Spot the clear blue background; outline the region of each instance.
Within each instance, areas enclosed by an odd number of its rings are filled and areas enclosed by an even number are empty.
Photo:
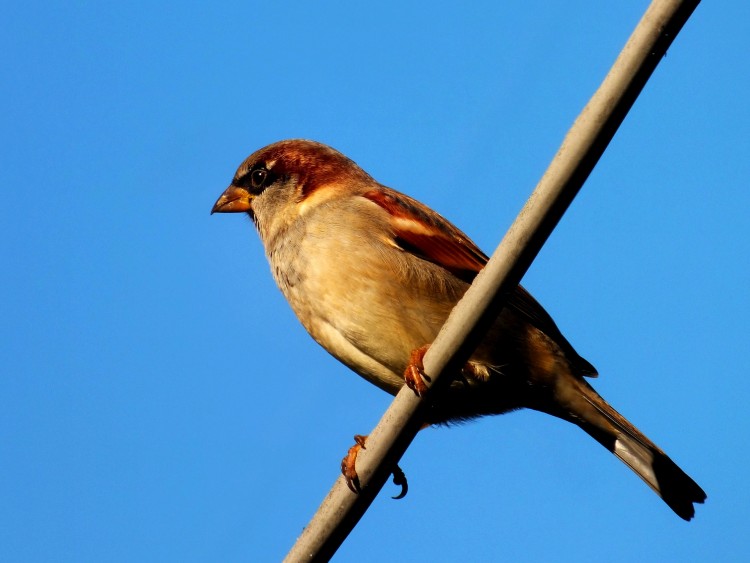
[[[569,126],[601,80],[649,3],[539,1],[472,4],[233,2],[28,3],[3,6],[0,27],[1,222],[0,427],[0,561],[275,561],[283,557],[330,487],[353,434],[371,431],[391,399],[335,362],[307,336],[274,286],[252,224],[242,216],[208,216],[243,157],[269,142],[292,137],[316,138],[345,152],[383,183],[407,192],[442,212],[491,252],[551,160]],[[412,488],[405,501],[392,501],[387,488],[337,554],[340,561],[739,561],[750,557],[747,431],[750,225],[749,3],[740,0],[703,3],[678,37],[586,185],[524,280],[579,350],[600,370],[597,390],[662,446],[710,495],[691,524],[680,520],[622,464],[575,427],[530,411],[486,419],[462,427],[424,430],[402,460]]]

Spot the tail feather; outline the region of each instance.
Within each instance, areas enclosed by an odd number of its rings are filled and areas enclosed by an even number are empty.
[[[678,466],[657,446],[598,395],[594,389],[585,382],[579,380],[582,385],[580,394],[590,408],[584,408],[572,418],[574,422],[627,465],[651,487],[678,516],[689,521],[695,514],[694,503],[703,503],[707,497],[701,487]]]

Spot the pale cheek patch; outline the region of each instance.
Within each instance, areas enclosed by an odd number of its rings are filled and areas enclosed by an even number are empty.
[[[342,186],[337,183],[333,183],[320,186],[310,191],[304,199],[299,202],[298,209],[298,213],[301,217],[311,210],[314,209],[326,201],[338,196],[342,190]]]

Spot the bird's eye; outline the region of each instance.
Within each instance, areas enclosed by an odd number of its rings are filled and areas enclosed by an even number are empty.
[[[256,169],[251,172],[251,183],[253,188],[260,189],[263,185],[267,177],[268,172],[264,169]]]

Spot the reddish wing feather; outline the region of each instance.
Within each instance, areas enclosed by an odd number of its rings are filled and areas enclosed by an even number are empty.
[[[488,258],[466,235],[446,220],[416,200],[385,187],[366,192],[363,196],[377,204],[389,213],[393,230],[396,236],[396,241],[403,249],[444,268],[461,279],[470,283],[487,262]]]
[[[362,195],[387,211],[391,217],[391,224],[396,237],[396,243],[405,250],[442,267],[467,283],[471,283],[478,272],[486,265],[488,258],[466,235],[442,217],[414,199],[385,187],[378,188]],[[594,367],[577,353],[560,331],[548,313],[520,284],[509,297],[507,305],[528,322],[546,334],[559,345],[580,375],[596,377],[597,373]]]

